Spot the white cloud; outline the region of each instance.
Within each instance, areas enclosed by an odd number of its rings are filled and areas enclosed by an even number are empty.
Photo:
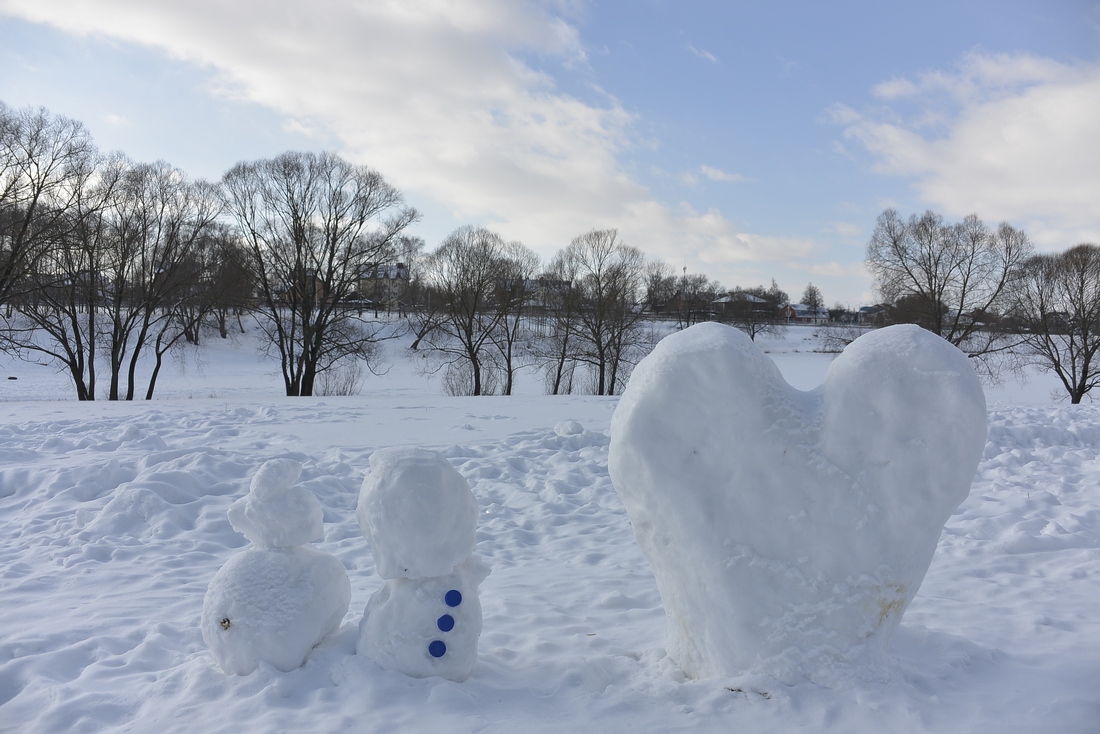
[[[709,62],[716,64],[720,63],[717,57],[705,49],[700,49],[690,44],[688,48],[694,55]]]
[[[957,100],[970,103],[991,99],[999,95],[1016,93],[1024,86],[1055,83],[1063,79],[1071,68],[1058,62],[1026,54],[1002,54],[990,55],[971,53],[964,57],[956,71],[930,71],[919,74],[915,81],[905,78],[897,78],[875,85],[873,93],[884,100],[897,99],[937,93],[944,93]]]
[[[831,110],[832,120],[845,126],[845,137],[860,142],[875,158],[878,172],[915,178],[917,192],[928,205],[956,218],[973,212],[990,221],[1006,220],[1022,225],[1037,242],[1049,248],[1063,248],[1083,240],[1100,241],[1100,134],[1100,65],[1072,65],[1026,55],[969,55],[954,72],[925,72],[914,80],[894,79],[875,87],[877,97],[912,109],[860,113],[842,105]]]
[[[746,259],[763,260],[784,263],[788,266],[792,266],[796,261],[805,259],[811,256],[817,247],[816,243],[812,239],[793,237],[784,237],[743,233],[739,238],[747,244]]]
[[[798,264],[792,265],[792,269],[803,271],[815,275],[837,278],[844,277],[869,277],[864,261],[856,262],[842,263],[835,261],[822,262]]]
[[[686,256],[708,262],[732,262],[767,255],[767,249],[753,246],[717,211],[700,212],[662,204],[624,170],[621,160],[633,147],[647,144],[634,129],[635,118],[608,94],[600,104],[587,103],[558,90],[552,77],[522,60],[527,56],[583,65],[587,54],[571,19],[584,8],[574,0],[426,0],[422,2],[317,0],[307,5],[293,0],[163,0],[0,0],[0,13],[54,26],[68,33],[141,44],[211,70],[210,94],[261,104],[284,115],[286,128],[340,140],[344,156],[379,169],[412,203],[429,202],[460,221],[491,225],[509,239],[520,239],[548,254],[589,228],[618,227],[628,241],[650,253],[677,259]],[[736,175],[705,166],[699,172],[712,180],[738,180]]]
[[[863,234],[863,227],[854,223],[839,221],[831,221],[826,224],[824,231],[828,233],[836,234],[851,238],[858,237]]]
[[[738,182],[746,180],[741,174],[733,173],[728,173],[719,169],[706,165],[701,165],[699,169],[699,173],[710,180],[720,182]]]

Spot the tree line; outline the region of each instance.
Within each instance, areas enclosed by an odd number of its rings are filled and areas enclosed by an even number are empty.
[[[657,340],[654,318],[664,318],[683,328],[701,320],[724,320],[755,336],[781,328],[790,299],[777,285],[727,289],[703,274],[680,273],[623,242],[615,229],[586,231],[544,264],[532,250],[482,227],[460,226],[433,251],[405,232],[420,216],[378,172],[329,153],[288,152],[274,158],[236,164],[217,182],[197,181],[164,162],[142,163],[98,150],[82,123],[38,109],[13,110],[0,105],[0,349],[53,362],[70,374],[78,399],[152,397],[165,356],[181,344],[197,344],[209,328],[225,339],[246,313],[259,326],[265,347],[279,360],[286,395],[312,395],[362,368],[378,370],[381,341],[397,334],[393,324],[362,318],[364,279],[382,263],[404,263],[408,286],[401,296],[400,310],[425,370],[441,373],[445,391],[454,394],[510,394],[522,366],[541,370],[548,393],[618,394],[636,363]],[[991,228],[974,215],[954,223],[931,211],[907,218],[890,209],[879,216],[865,258],[880,298],[880,323],[917,323],[961,347],[990,375],[1029,361],[1055,373],[1074,404],[1100,380],[1100,249],[1084,243],[1059,254],[1036,254],[1025,233],[1005,223]],[[825,311],[821,291],[809,283],[800,303],[817,314]],[[852,317],[833,308],[832,318]]]
[[[933,331],[965,351],[982,370],[992,375],[1030,363],[1055,374],[1073,404],[1079,403],[1100,380],[1100,363],[1096,359],[1100,344],[1100,247],[1085,242],[1060,253],[1037,254],[1025,233],[1005,223],[992,228],[973,214],[955,223],[932,211],[905,219],[891,208],[879,216],[867,250],[866,263],[885,306],[884,323],[915,323]]]
[[[582,233],[547,263],[520,242],[508,242],[485,227],[459,227],[432,252],[406,231],[420,216],[378,172],[329,153],[288,152],[270,159],[237,163],[217,183],[193,179],[166,163],[138,163],[120,153],[102,154],[80,122],[39,109],[16,110],[0,105],[0,349],[56,363],[70,375],[79,400],[152,398],[165,356],[182,344],[198,344],[210,327],[225,339],[234,322],[242,330],[245,313],[258,324],[264,347],[278,359],[287,396],[312,395],[365,368],[378,370],[381,341],[397,334],[393,324],[363,318],[365,280],[383,264],[401,263],[408,282],[400,306],[425,370],[442,373],[444,388],[452,394],[511,394],[520,367],[540,368],[549,393],[588,392],[608,396],[622,389],[632,367],[656,341],[648,317],[660,313],[684,326],[715,315],[712,302],[730,294],[705,276],[676,272],[623,242],[613,228]],[[737,292],[720,315],[756,334],[775,325],[775,307],[787,297],[773,284]]]

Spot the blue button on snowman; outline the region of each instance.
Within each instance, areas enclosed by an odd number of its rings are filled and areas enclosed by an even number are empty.
[[[371,472],[363,483],[356,515],[373,554],[378,573],[385,581],[368,601],[360,627],[356,650],[382,667],[417,677],[438,676],[456,681],[467,679],[475,663],[483,619],[477,589],[490,570],[474,553],[477,503],[466,480],[437,452],[411,448],[377,450],[370,459]]]

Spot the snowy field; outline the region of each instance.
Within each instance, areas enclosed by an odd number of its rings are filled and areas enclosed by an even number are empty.
[[[688,681],[667,658],[661,598],[607,473],[608,427],[617,398],[542,395],[536,378],[525,374],[516,397],[449,398],[393,342],[389,374],[365,379],[359,397],[286,399],[274,363],[258,356],[245,336],[236,343],[217,340],[165,369],[154,402],[78,404],[54,368],[1,358],[0,385],[0,732],[364,731],[511,732],[809,731],[880,732],[1100,732],[1100,410],[1055,401],[1047,375],[988,389],[989,439],[970,496],[947,523],[929,572],[892,643],[893,663],[885,669],[836,669],[794,686],[756,675]],[[369,595],[383,584],[355,518],[356,499],[373,450],[390,446],[421,446],[441,451],[470,483],[480,508],[476,550],[493,569],[479,589],[485,619],[478,661],[466,682],[413,678],[383,670],[355,652],[358,623]],[[198,630],[203,596],[214,573],[248,542],[231,528],[225,513],[262,462],[283,456],[304,463],[302,480],[324,506],[325,537],[314,546],[339,558],[350,575],[353,600],[343,624],[299,669],[284,674],[265,664],[249,676],[227,676],[218,669]],[[820,383],[832,357],[814,352],[812,329],[794,328],[764,345],[793,386],[806,390]],[[559,436],[555,425],[577,420],[585,432]]]

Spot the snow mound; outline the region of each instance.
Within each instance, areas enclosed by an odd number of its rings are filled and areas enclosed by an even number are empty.
[[[568,436],[581,435],[584,431],[583,425],[576,421],[571,420],[561,422],[555,425],[554,431],[556,435],[564,437]]]
[[[477,503],[466,480],[439,453],[415,448],[390,448],[374,452],[370,458],[371,472],[362,485],[356,515],[363,533],[371,547],[378,574],[384,579],[433,577],[448,575],[474,551],[477,516]]]
[[[944,523],[968,494],[986,439],[985,395],[965,355],[941,338],[912,325],[872,331],[856,340],[834,361],[821,388],[805,393],[789,386],[773,362],[739,329],[706,323],[665,338],[637,367],[612,419],[608,469],[629,515],[638,543],[653,569],[666,610],[669,654],[692,677],[760,671],[793,681],[840,660],[878,659],[927,571]]]

